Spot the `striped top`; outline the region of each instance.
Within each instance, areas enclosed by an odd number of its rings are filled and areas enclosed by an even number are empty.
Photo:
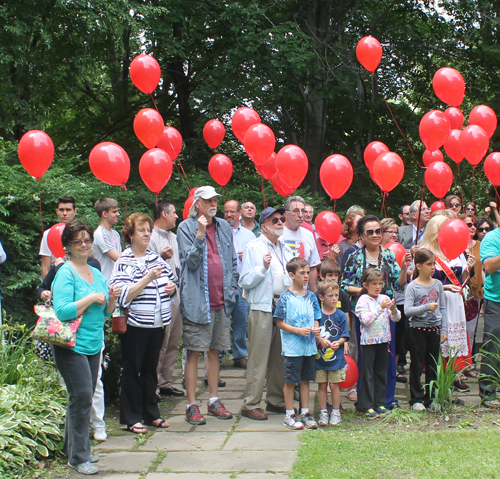
[[[146,253],[146,259],[144,265],[137,260],[129,246],[120,256],[115,265],[109,286],[119,285],[121,289],[120,296],[117,302],[121,307],[129,308],[128,319],[128,324],[138,327],[154,327],[156,303],[159,295],[161,303],[160,307],[163,327],[171,322],[171,297],[165,291],[166,284],[175,280],[170,267],[159,255],[148,249]],[[144,277],[149,271],[158,266],[162,266],[162,275],[158,279],[151,282],[131,301],[127,301],[130,287]]]

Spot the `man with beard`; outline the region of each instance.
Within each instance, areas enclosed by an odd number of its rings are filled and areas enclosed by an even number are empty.
[[[219,359],[219,351],[231,349],[230,323],[229,316],[232,312],[235,300],[235,290],[238,286],[237,263],[236,254],[233,244],[233,234],[227,221],[216,218],[218,195],[212,186],[202,186],[195,191],[193,203],[189,211],[189,217],[178,226],[177,236],[181,268],[180,277],[180,308],[183,320],[184,344],[187,350],[187,356],[185,368],[185,381],[188,400],[186,419],[190,424],[198,425],[207,423],[195,401],[199,354],[202,350],[206,355],[206,371],[209,389],[208,414],[221,419],[229,419],[233,417],[218,398],[218,383],[220,366]]]
[[[235,291],[235,304],[232,315],[232,349],[234,366],[246,369],[247,365],[247,321],[249,310],[248,302],[243,298],[241,289],[239,285]],[[241,271],[241,267],[244,250],[249,242],[255,239],[255,235],[249,230],[243,227],[240,222],[241,212],[241,204],[235,200],[228,200],[224,206],[224,214],[225,218],[232,227],[234,247],[237,255],[237,266],[238,276]]]
[[[267,414],[260,406],[265,383],[267,390],[267,411],[284,414],[285,410],[283,391],[284,383],[284,360],[281,354],[281,342],[280,333],[273,321],[272,313],[280,296],[290,285],[291,280],[286,270],[286,263],[294,257],[292,250],[278,239],[284,232],[284,208],[267,207],[260,216],[261,236],[249,243],[244,254],[239,284],[245,291],[245,295],[250,307],[248,319],[248,363],[242,416],[257,420],[267,420]]]

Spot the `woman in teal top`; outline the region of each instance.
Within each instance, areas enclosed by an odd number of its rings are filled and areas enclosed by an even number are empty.
[[[65,431],[65,438],[63,452],[68,456],[68,464],[82,474],[95,474],[100,470],[93,464],[99,458],[90,454],[89,430],[92,399],[97,379],[105,316],[110,316],[115,306],[115,300],[120,291],[119,287],[107,288],[104,276],[96,269],[86,263],[92,247],[93,231],[85,222],[74,220],[66,225],[62,235],[62,243],[70,259],[59,269],[52,285],[54,309],[60,321],[69,321],[83,314],[81,325],[77,331],[76,346],[72,348],[54,346],[54,356],[57,367],[66,384],[69,397]]]

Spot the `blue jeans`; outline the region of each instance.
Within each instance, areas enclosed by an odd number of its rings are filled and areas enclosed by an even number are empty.
[[[77,353],[70,349],[54,346],[54,356],[56,365],[65,382],[69,398],[66,419],[63,453],[68,457],[68,461],[73,465],[77,465],[89,461],[90,455],[89,428],[93,395],[96,385],[101,355],[100,350],[97,354],[89,356]]]
[[[232,314],[232,326],[233,338],[232,345],[233,357],[235,361],[247,358],[247,323],[249,312],[249,306],[246,300],[242,296],[242,289],[238,286],[235,291],[235,305]]]

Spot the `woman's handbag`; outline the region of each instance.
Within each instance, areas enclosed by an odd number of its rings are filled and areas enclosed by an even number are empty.
[[[112,332],[116,334],[122,334],[126,333],[127,329],[128,309],[126,308],[116,308],[114,312],[113,312],[111,324]]]
[[[31,335],[34,340],[43,341],[59,346],[66,347],[75,347],[77,332],[82,320],[83,314],[72,320],[68,321],[60,321],[57,316],[53,307],[51,304],[34,305],[34,311],[39,317],[35,327]]]

